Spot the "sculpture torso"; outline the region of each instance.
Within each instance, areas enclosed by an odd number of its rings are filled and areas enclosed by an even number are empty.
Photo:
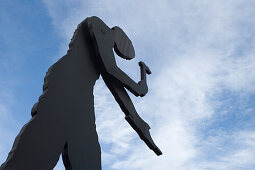
[[[50,67],[48,72],[45,77],[44,83],[46,88],[44,89],[44,93],[42,99],[40,99],[39,104],[46,102],[52,107],[48,109],[55,109],[54,114],[61,114],[57,116],[65,116],[62,114],[66,114],[66,116],[74,116],[78,114],[82,114],[91,113],[92,109],[94,109],[94,104],[93,87],[100,74],[96,66],[95,59],[95,55],[92,44],[87,25],[85,19],[78,27],[72,40],[69,46],[70,48],[67,54]]]

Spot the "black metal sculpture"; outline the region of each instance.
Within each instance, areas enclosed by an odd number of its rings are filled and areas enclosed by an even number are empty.
[[[112,48],[121,57],[127,59],[132,59],[135,55],[134,49],[131,42],[125,33],[119,27],[109,28],[103,21],[96,17],[89,17],[79,24],[69,45],[69,49],[66,55],[49,68],[44,79],[43,94],[39,97],[39,101],[34,105],[31,112],[32,118],[21,130],[15,140],[12,148],[6,160],[0,168],[0,170],[49,170],[54,168],[61,153],[66,170],[77,170],[81,169],[96,170],[101,170],[101,154],[95,123],[94,107],[93,86],[101,74],[105,82],[123,111],[126,115],[126,119],[130,125],[134,128],[142,140],[158,155],[162,154],[151,138],[149,131],[149,125],[139,117],[130,98],[125,89],[126,88],[136,96],[144,96],[148,91],[146,79],[146,75],[151,73],[149,69],[143,62],[138,62],[141,69],[141,81],[135,82],[117,67]]]

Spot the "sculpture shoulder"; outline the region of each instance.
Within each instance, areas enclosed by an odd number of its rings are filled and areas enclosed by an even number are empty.
[[[84,20],[84,24],[85,22],[88,26],[91,36],[97,40],[108,40],[106,41],[112,40],[113,42],[113,30],[106,25],[101,19],[95,16],[93,16]]]
[[[69,50],[66,52],[69,53],[72,49],[72,47],[78,37],[78,36],[82,35],[79,33],[81,33],[85,30],[88,30],[88,19],[90,18],[87,18],[85,19],[79,24],[78,25],[74,32],[74,33],[69,44]]]

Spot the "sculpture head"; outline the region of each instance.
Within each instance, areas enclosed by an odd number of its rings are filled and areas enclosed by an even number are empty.
[[[131,41],[122,29],[117,26],[116,26],[111,29],[99,18],[95,16],[93,16],[88,19],[85,20],[85,22],[93,22],[94,27],[94,31],[103,33],[103,35],[106,35],[111,36],[111,40],[114,42],[108,42],[108,45],[113,45],[114,50],[117,54],[119,56],[124,59],[129,60],[134,58],[135,57],[135,53],[134,48]],[[88,28],[91,29],[93,28]]]
[[[130,60],[134,58],[135,57],[135,53],[134,48],[131,41],[122,29],[116,26],[112,28],[113,32],[114,40],[114,50],[117,54],[119,56],[123,58],[123,59]]]

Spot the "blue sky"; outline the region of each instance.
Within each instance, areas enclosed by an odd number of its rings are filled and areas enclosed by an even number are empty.
[[[135,133],[124,120],[124,116],[101,79],[97,83],[94,90],[97,129],[102,150],[103,170],[156,170],[184,170],[188,169],[195,170],[255,170],[255,130],[254,126],[255,118],[255,85],[255,26],[254,22],[255,8],[255,2],[248,0],[229,1],[225,0],[206,1],[200,0],[162,0],[120,1],[106,0],[100,1],[64,0],[20,1],[16,0],[8,1],[2,0],[0,4],[0,78],[0,163],[5,160],[15,137],[21,128],[30,118],[30,110],[42,92],[43,78],[48,68],[62,56],[65,55],[69,42],[76,27],[86,17],[96,15],[105,21],[108,26],[112,27],[117,25],[123,29],[133,42],[136,52],[136,58],[132,61],[117,60],[118,65],[134,79],[139,81],[139,69],[137,62],[143,60],[151,69],[153,74],[148,77],[149,93],[143,98],[132,98],[139,113],[152,127],[151,133],[156,142],[163,152],[162,156],[158,157],[142,143]],[[63,169],[61,158],[55,169],[59,170]]]

